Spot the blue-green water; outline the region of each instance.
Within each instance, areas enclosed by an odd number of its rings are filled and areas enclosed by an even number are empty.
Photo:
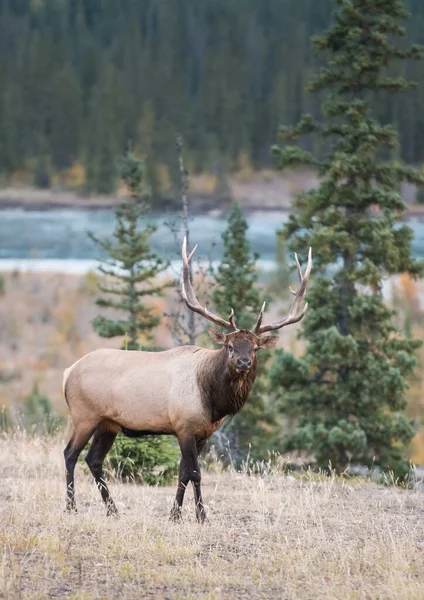
[[[99,258],[99,249],[86,234],[89,229],[98,237],[108,236],[112,233],[114,224],[113,212],[105,210],[94,211],[82,210],[27,211],[18,209],[0,211],[0,259],[34,259],[38,260],[55,259],[87,260]],[[273,259],[275,253],[276,231],[288,217],[282,213],[256,213],[249,217],[249,235],[253,248],[259,252],[264,259]],[[199,244],[199,253],[206,257],[219,258],[222,245],[221,235],[226,225],[225,218],[206,216],[196,216],[190,221],[191,242]],[[153,248],[165,258],[179,257],[182,232],[178,233],[179,244],[167,223],[181,230],[182,226],[181,220],[174,215],[161,214],[149,217],[148,221],[158,227],[151,239]]]
[[[99,237],[110,235],[113,229],[114,213],[106,210],[91,211],[87,210],[68,210],[26,211],[22,209],[9,209],[0,211],[0,268],[13,268],[25,265],[37,266],[42,269],[48,265],[61,264],[64,270],[83,270],[100,257],[99,250],[87,236],[88,229]],[[276,248],[276,232],[287,219],[287,213],[279,212],[254,212],[247,217],[249,226],[248,235],[254,250],[259,252],[264,263],[270,263],[274,260]],[[199,244],[198,254],[206,258],[216,259],[220,256],[222,245],[221,235],[226,225],[226,218],[203,215],[194,217],[191,222],[191,242]],[[152,238],[152,246],[164,257],[178,260],[181,252],[173,234],[163,222],[176,220],[172,215],[161,214],[148,219],[158,227]],[[416,220],[408,224],[414,230],[415,238],[412,246],[414,256],[424,259],[424,222]]]

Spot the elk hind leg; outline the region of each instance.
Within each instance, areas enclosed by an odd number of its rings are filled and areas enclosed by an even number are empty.
[[[81,426],[77,429],[73,429],[70,439],[64,451],[65,464],[66,468],[66,484],[67,488],[66,505],[67,512],[76,512],[74,478],[74,474],[75,468],[79,455],[90,439],[93,433],[93,428],[90,424],[90,427],[86,426]]]
[[[111,496],[103,474],[103,465],[105,457],[110,450],[115,440],[117,434],[111,431],[97,429],[94,434],[93,440],[89,451],[86,458],[86,461],[95,480],[107,509],[107,516],[118,515],[117,509]]]

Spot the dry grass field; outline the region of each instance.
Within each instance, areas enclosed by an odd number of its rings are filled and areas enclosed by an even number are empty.
[[[342,482],[331,478],[322,481],[270,473],[261,477],[234,473],[207,473],[204,477],[204,495],[210,521],[201,527],[194,521],[192,495],[187,498],[183,522],[177,524],[167,521],[175,489],[137,486],[112,482],[111,487],[121,513],[121,519],[105,518],[99,495],[82,463],[77,466],[76,480],[79,514],[68,516],[64,511],[63,440],[34,438],[17,434],[0,438],[0,598],[9,600],[54,598],[80,600],[129,598],[188,599],[379,599],[408,600],[424,598],[424,497],[422,493],[377,486],[368,482]]]

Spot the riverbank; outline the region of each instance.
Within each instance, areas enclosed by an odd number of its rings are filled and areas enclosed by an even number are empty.
[[[210,179],[202,175],[190,177],[191,210],[193,214],[207,214],[211,212],[225,213],[228,208],[230,198],[235,198],[247,211],[264,210],[289,210],[293,198],[298,192],[316,186],[316,179],[313,174],[302,172],[294,172],[282,175],[271,171],[263,171],[244,177],[237,175],[228,177],[228,191],[218,193]],[[0,189],[0,209],[20,208],[31,211],[47,211],[57,209],[77,209],[98,210],[113,209],[122,201],[122,193],[111,196],[92,196],[81,193],[56,189],[41,190],[28,187],[17,186]],[[170,193],[168,198],[157,199],[152,202],[152,211],[172,211],[180,208],[179,193],[177,189],[174,193]]]
[[[224,195],[216,193],[214,186],[208,183],[202,175],[190,178],[191,208],[192,214],[225,214],[229,205],[229,198],[236,199],[247,212],[262,211],[276,211],[289,212],[293,198],[301,191],[316,187],[319,181],[312,172],[298,171],[282,174],[267,169],[244,177],[237,175],[228,177],[228,191]],[[58,189],[41,190],[22,186],[15,186],[0,189],[0,210],[18,208],[30,211],[46,211],[62,209],[111,210],[121,202],[123,194],[97,196]],[[402,187],[402,196],[407,206],[406,218],[424,218],[424,205],[415,204],[416,190],[414,186],[407,184]],[[176,189],[175,194],[170,194],[168,198],[156,199],[152,202],[152,210],[162,212],[180,210],[179,193]]]

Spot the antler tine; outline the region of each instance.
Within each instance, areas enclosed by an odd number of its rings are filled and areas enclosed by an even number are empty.
[[[304,298],[308,281],[312,268],[312,249],[309,247],[307,267],[303,276],[301,268],[296,252],[295,257],[296,265],[300,284],[297,291],[290,289],[291,292],[295,297],[292,303],[287,317],[282,321],[261,327],[262,314],[259,315],[258,321],[253,331],[256,335],[260,335],[266,332],[280,329],[285,326],[299,322],[304,316],[309,305],[306,302],[301,312],[297,315],[298,308],[300,303]]]
[[[234,311],[231,307],[231,311],[229,317],[229,321],[233,328],[236,330],[238,329],[235,320]]]
[[[300,282],[301,280],[302,282],[302,273],[301,268],[298,257],[297,253],[295,252],[294,254],[297,270]]]
[[[192,251],[190,253],[188,257],[187,256],[187,240],[185,236],[183,240],[182,250],[182,254],[183,262],[184,266],[189,264],[198,246],[198,244],[196,244]]]
[[[182,256],[183,266],[181,292],[184,302],[188,308],[214,323],[228,330],[233,331],[237,330],[234,318],[234,311],[232,310],[228,321],[225,320],[211,312],[199,303],[196,297],[190,278],[189,264],[197,248],[197,244],[187,257],[187,241],[185,236],[184,238],[182,248]]]
[[[265,308],[266,304],[266,301],[264,301],[259,313],[256,324],[255,325],[251,331],[252,331],[252,333],[256,334],[259,329],[261,325]]]
[[[312,249],[310,246],[308,253],[308,259],[307,268],[305,272],[304,279],[308,280],[309,277],[312,269]]]

